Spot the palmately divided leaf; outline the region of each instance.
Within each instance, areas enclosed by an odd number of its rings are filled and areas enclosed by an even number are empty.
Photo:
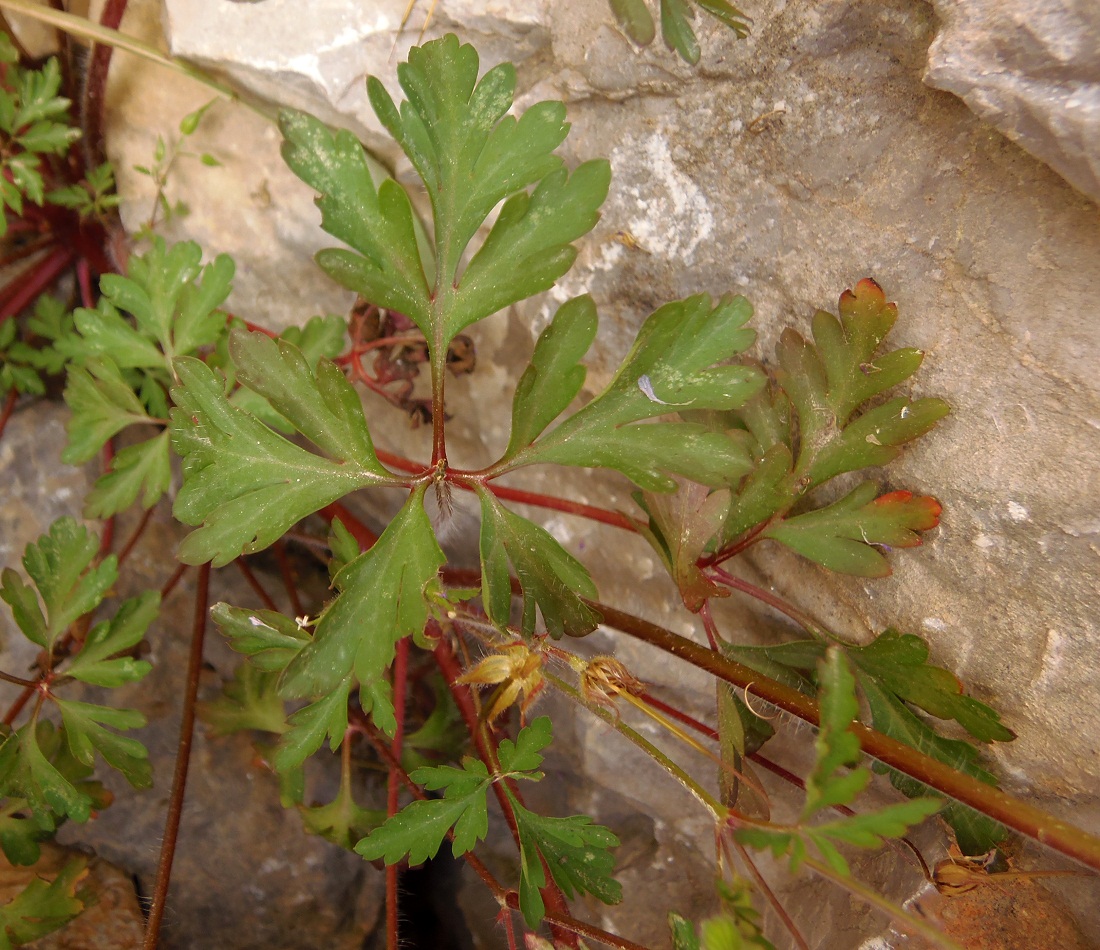
[[[211,610],[212,618],[229,641],[229,646],[234,650],[249,657],[249,664],[260,670],[269,671],[282,671],[309,641],[309,636],[294,620],[276,611],[264,610],[247,610],[219,602]]]
[[[864,769],[840,772],[857,764],[860,756],[860,743],[850,729],[852,722],[858,719],[859,709],[855,691],[855,681],[842,650],[830,646],[818,669],[820,714],[820,726],[815,744],[816,758],[814,769],[806,781],[806,797],[801,820],[806,821],[824,808],[852,802],[870,780],[870,772]]]
[[[412,207],[404,189],[390,178],[375,186],[362,144],[348,131],[333,132],[316,118],[286,109],[280,115],[280,127],[284,136],[283,158],[294,173],[321,194],[316,201],[322,213],[322,228],[357,251],[323,250],[316,260],[338,283],[353,289],[376,306],[396,310],[411,318],[428,336],[430,324],[431,293],[418,247]]]
[[[159,611],[160,595],[155,591],[145,591],[137,597],[125,601],[111,620],[98,623],[89,631],[79,651],[63,669],[65,675],[92,685],[112,688],[142,679],[152,668],[149,662],[128,657],[112,657],[135,646],[142,638]]]
[[[344,567],[333,581],[341,594],[326,608],[317,625],[315,638],[288,664],[281,684],[286,697],[312,697],[325,693],[352,671],[361,685],[378,680],[393,660],[397,641],[422,629],[428,615],[425,594],[445,560],[424,508],[424,485],[413,490],[400,512],[392,520],[374,546]]]
[[[447,315],[444,338],[448,341],[465,327],[518,301],[549,289],[574,263],[577,253],[571,243],[590,231],[598,221],[598,210],[606,198],[610,184],[610,165],[604,160],[594,160],[582,164],[570,175],[563,169],[548,174],[530,195],[521,191],[506,202],[484,243],[460,278],[454,302]]]
[[[109,765],[122,773],[134,788],[149,788],[152,784],[152,769],[148,759],[148,751],[138,740],[115,733],[110,729],[127,730],[144,726],[146,722],[145,717],[136,710],[115,708],[74,701],[60,700],[55,697],[54,701],[61,712],[65,735],[72,754],[80,762],[89,767],[94,763],[93,750],[97,751]]]
[[[586,369],[578,362],[588,350],[596,336],[597,318],[595,304],[590,296],[586,295],[569,300],[559,308],[551,322],[540,334],[531,361],[518,382],[513,402],[511,438],[503,458],[507,460],[534,441],[558,415],[564,411],[581,390],[586,376]]]
[[[84,514],[90,518],[108,518],[130,507],[142,493],[142,508],[149,509],[169,490],[171,471],[168,430],[164,430],[152,439],[121,449],[111,460],[110,469],[96,480],[85,504]]]
[[[665,305],[647,319],[621,369],[603,393],[515,457],[510,468],[535,462],[618,469],[648,491],[673,491],[677,485],[669,473],[681,475],[715,488],[730,485],[753,468],[742,433],[722,433],[701,424],[683,422],[634,425],[629,424],[681,411],[703,409],[726,410],[736,408],[764,387],[765,377],[754,367],[716,365],[742,352],[754,339],[753,331],[742,328],[753,312],[744,297],[724,297],[714,308],[706,294]]]
[[[388,483],[387,477],[357,461],[364,448],[361,437],[342,447],[341,458],[330,460],[298,447],[227,401],[221,381],[208,366],[196,359],[181,358],[174,364],[181,384],[171,391],[176,408],[172,410],[172,445],[183,460],[184,481],[172,511],[184,524],[203,525],[182,543],[179,557],[186,563],[212,562],[214,566],[222,566],[242,554],[266,548],[301,519],[358,488]],[[325,408],[325,417],[344,423],[347,431],[354,431],[354,423],[348,422],[343,388],[328,373],[306,392],[312,374],[300,377],[301,389],[294,392],[303,402],[315,395]],[[317,434],[334,449],[339,448],[327,434]]]
[[[965,728],[974,738],[984,742],[1013,740],[1016,736],[1001,723],[999,715],[989,706],[965,694],[958,678],[948,670],[928,664],[929,649],[927,643],[919,637],[888,628],[867,646],[846,648],[848,656],[865,677],[872,677],[883,689],[941,719],[953,719]]]
[[[478,82],[479,58],[475,49],[452,34],[410,50],[408,62],[398,65],[398,79],[408,98],[399,111],[379,80],[373,77],[368,82],[368,95],[379,119],[405,152],[425,184],[432,204],[441,277],[450,284],[466,246],[493,208],[502,200],[555,171],[562,161],[551,153],[566,137],[565,108],[561,102],[540,102],[526,111],[519,120],[507,115],[514,96],[515,68],[506,63],[493,68]]]
[[[233,680],[225,684],[221,693],[215,699],[199,703],[199,714],[215,735],[226,735],[241,731],[256,730],[280,735],[291,729],[286,720],[285,703],[278,693],[278,674],[261,670],[250,662],[242,662],[236,667]]]
[[[309,807],[299,805],[298,810],[302,817],[303,825],[308,832],[319,835],[343,848],[350,850],[356,843],[386,820],[386,811],[362,808],[354,799],[350,782],[342,782],[336,798],[326,805]]]
[[[340,369],[328,359],[318,360],[315,374],[302,351],[288,341],[272,339],[263,333],[236,329],[230,333],[229,350],[237,369],[237,381],[263,397],[301,433],[335,460],[352,463],[364,472],[372,473],[380,479],[388,479],[392,476],[377,459],[359,396]]]
[[[884,734],[937,759],[954,769],[997,788],[996,778],[981,765],[978,750],[967,742],[940,737],[901,701],[886,691],[872,677],[859,673],[859,684],[870,709],[873,727]],[[942,816],[952,827],[960,850],[966,855],[984,854],[1008,835],[1007,830],[997,822],[957,802],[949,800],[943,809]],[[929,790],[925,785],[898,772],[876,765],[875,771],[888,772],[892,785],[910,798],[926,794]]]
[[[51,882],[39,877],[32,879],[21,892],[0,908],[0,950],[11,950],[37,940],[59,929],[84,911],[86,905],[77,895],[80,884],[87,875],[87,861],[83,857],[69,860]]]
[[[529,634],[535,630],[536,608],[541,612],[547,631],[556,638],[566,635],[581,636],[592,631],[600,622],[600,614],[583,602],[582,597],[593,599],[599,595],[585,568],[574,558],[544,529],[509,511],[488,491],[479,486],[482,514],[480,547],[485,608],[492,622],[503,628],[509,624],[511,612],[511,585],[508,564],[512,563],[523,592],[522,629]]]
[[[67,464],[81,464],[91,459],[109,439],[130,425],[153,422],[131,387],[124,381],[116,364],[108,357],[88,359],[83,367],[70,364],[64,398],[72,413],[68,426],[68,443],[60,458]]]
[[[608,849],[619,846],[619,839],[607,828],[592,823],[590,816],[578,815],[563,818],[540,816],[524,808],[510,795],[519,833],[521,870],[520,895],[520,909],[528,926],[535,929],[541,921],[546,909],[539,890],[547,884],[541,854],[554,880],[568,898],[587,892],[608,905],[622,901],[622,886],[613,878],[614,858]]]
[[[344,740],[348,724],[348,698],[351,687],[351,676],[347,675],[324,696],[313,703],[302,708],[289,717],[290,728],[284,733],[276,749],[272,763],[277,772],[285,773],[298,768],[319,749],[327,735],[330,740],[330,750],[335,751]]]
[[[368,860],[382,859],[388,864],[393,864],[407,857],[409,864],[415,866],[435,856],[449,832],[453,827],[452,853],[456,858],[471,850],[487,834],[488,824],[486,793],[491,781],[488,771],[480,760],[466,758],[459,769],[449,766],[417,769],[410,777],[425,788],[444,791],[444,798],[412,802],[357,844],[355,851]]]
[[[929,496],[915,496],[909,491],[895,491],[877,497],[877,488],[872,482],[864,482],[843,498],[826,507],[788,518],[768,526],[761,535],[779,541],[796,552],[834,571],[866,577],[881,577],[889,575],[891,570],[887,560],[874,546],[913,547],[922,543],[918,533],[938,526],[941,507],[937,500]]]
[[[99,541],[72,518],[66,517],[53,522],[48,533],[26,547],[23,559],[24,568],[36,587],[45,609],[43,613],[33,592],[14,571],[5,568],[0,596],[11,606],[18,626],[34,642],[50,650],[58,637],[75,621],[97,607],[117,578],[117,560],[112,554],[95,567],[90,567],[99,547]]]

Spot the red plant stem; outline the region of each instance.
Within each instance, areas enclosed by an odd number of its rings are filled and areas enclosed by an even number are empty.
[[[646,691],[638,695],[639,699],[671,718],[689,726],[701,734],[714,741],[719,741],[719,735],[718,731],[654,696]]]
[[[160,593],[162,602],[165,600],[178,583],[191,565],[180,563],[173,573],[162,587]]]
[[[496,751],[486,730],[482,728],[469,687],[457,682],[462,672],[449,640],[443,636],[433,653],[455,700],[457,706],[478,749],[479,756],[491,772],[499,769]],[[521,800],[514,781],[492,782],[492,788],[518,848],[520,844],[519,831],[511,801],[504,787],[505,782],[516,799]],[[568,903],[543,862],[547,884],[540,890],[547,909],[569,917]],[[550,929],[558,940],[573,948],[578,946],[574,936],[570,934],[556,933],[552,924]]]
[[[249,585],[261,600],[266,608],[269,610],[278,612],[278,607],[273,599],[266,591],[260,583],[242,556],[237,558],[234,562]]]
[[[467,491],[476,491],[474,482],[480,482],[498,498],[575,515],[633,532],[637,531],[636,525],[629,517],[619,512],[548,495],[484,482],[473,472],[454,469],[448,471],[447,482]],[[376,454],[382,463],[397,471],[418,475],[427,471],[424,465],[381,449],[376,449]]]
[[[610,525],[631,532],[636,532],[637,528],[632,520],[620,512],[612,511],[581,503],[533,492],[491,484],[485,486],[498,498],[579,516]],[[462,481],[455,481],[458,486],[472,490],[472,486],[465,485]]]
[[[273,547],[279,566],[284,588],[287,594],[296,617],[302,617],[305,613],[298,591],[297,585],[289,559],[286,552],[286,543],[281,539],[276,541]]]
[[[722,638],[712,615],[710,608],[710,604],[709,600],[704,600],[698,612],[700,617],[703,622],[705,632],[707,636],[709,645],[712,650],[718,650]]]
[[[72,261],[74,257],[73,250],[59,246],[33,268],[32,272],[23,283],[21,274],[19,279],[21,283],[18,290],[8,297],[0,309],[0,322],[20,313],[32,300],[45,290]]]
[[[1100,839],[998,789],[962,773],[904,744],[859,723],[853,723],[850,728],[866,754],[943,794],[986,815],[1008,827],[1096,870],[1100,870]],[[604,623],[628,635],[657,647],[815,726],[820,724],[819,706],[814,699],[659,626],[601,603],[589,602],[602,614]]]
[[[807,614],[795,607],[779,596],[730,574],[723,569],[715,566],[710,568],[710,572],[722,583],[765,603],[792,619],[812,635],[824,639],[834,639]]]
[[[151,507],[145,510],[138,524],[124,545],[118,556],[118,564],[123,563],[132,552],[143,535],[150,521],[154,509]]]
[[[108,44],[93,44],[87,72],[83,105],[83,135],[82,139],[85,166],[93,170],[105,160],[104,121],[107,77],[113,50]],[[118,29],[127,5],[127,0],[106,0],[100,18],[100,25],[113,29]]]
[[[399,778],[415,799],[424,801],[427,797],[421,788],[410,778],[394,755],[384,736],[360,710],[350,709],[349,714],[351,727],[366,736],[386,764]],[[646,948],[596,927],[578,922],[568,914],[553,914],[547,911],[545,918],[563,929],[586,936],[621,950],[648,950]],[[495,877],[473,852],[467,852],[461,856],[486,885],[501,905],[512,910],[519,910],[518,894],[504,888]],[[448,832],[447,838],[453,841],[453,832]]]
[[[702,568],[725,562],[748,548],[759,540],[759,536],[774,520],[776,516],[773,517],[758,524],[736,542],[720,550],[699,559],[698,565]]]
[[[392,746],[393,759],[400,763],[404,736],[405,718],[405,706],[408,666],[408,638],[402,638],[396,645],[396,652],[392,669],[393,683],[393,697],[396,725]],[[399,942],[398,911],[398,881],[396,865],[386,865],[386,928],[387,950],[398,950]],[[400,773],[391,767],[388,778],[387,817],[397,815],[399,803]]]
[[[173,782],[150,911],[142,950],[156,950],[160,928],[163,919],[182,813],[194,733],[197,694],[202,668],[209,591],[210,563],[200,567],[195,598],[191,643]]]
[[[8,392],[5,398],[2,409],[0,409],[0,436],[2,436],[9,420],[13,413],[18,397],[18,392],[13,386]]]
[[[88,260],[82,257],[77,260],[76,265],[76,271],[82,304],[86,308],[91,309],[95,307],[94,291],[92,287],[90,266]]]
[[[777,897],[746,850],[740,843],[733,841],[733,845],[747,868],[757,887],[764,896],[791,936],[799,950],[810,950],[809,946],[791,917],[782,903]]]

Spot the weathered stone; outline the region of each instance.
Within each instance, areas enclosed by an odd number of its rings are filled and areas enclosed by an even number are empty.
[[[994,0],[962,2],[955,0],[932,0],[942,26],[930,48],[924,79],[929,85],[959,95],[974,112],[1052,168],[1087,195],[1100,202],[1100,7],[1089,0],[1063,0],[1037,3],[1030,0]]]

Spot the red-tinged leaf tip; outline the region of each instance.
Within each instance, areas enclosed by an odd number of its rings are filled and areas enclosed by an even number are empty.
[[[892,318],[896,319],[897,307],[895,303],[886,301],[885,293],[879,284],[872,278],[863,278],[856,284],[854,288],[845,290],[839,298],[839,305],[842,315],[860,307],[868,310],[888,312]]]
[[[889,509],[905,509],[900,513],[904,518],[906,527],[914,531],[925,531],[937,527],[942,513],[942,504],[933,496],[914,496],[911,491],[902,490],[886,493],[874,500],[873,504],[878,507]],[[915,544],[920,544],[919,539]]]

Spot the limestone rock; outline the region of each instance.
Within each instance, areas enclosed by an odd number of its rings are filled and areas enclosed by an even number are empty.
[[[1031,0],[932,0],[942,26],[930,49],[924,79],[929,85],[959,95],[974,112],[1052,168],[1087,195],[1100,203],[1100,6],[1089,0],[1056,0],[1042,3]]]

